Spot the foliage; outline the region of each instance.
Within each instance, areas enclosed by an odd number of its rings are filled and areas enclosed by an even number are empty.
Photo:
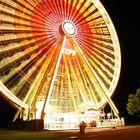
[[[135,115],[140,115],[140,88],[138,89],[137,89],[135,94],[131,94],[128,96],[128,100],[127,107],[126,108],[129,114],[132,115],[137,114]]]

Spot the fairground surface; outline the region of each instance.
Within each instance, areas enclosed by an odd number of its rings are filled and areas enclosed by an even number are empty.
[[[86,134],[81,134],[80,135],[79,130],[72,130],[54,131],[26,131],[14,130],[0,129],[0,140],[140,140],[140,125],[136,126],[130,126],[120,127],[112,128],[114,127],[104,128],[86,128],[85,133]]]

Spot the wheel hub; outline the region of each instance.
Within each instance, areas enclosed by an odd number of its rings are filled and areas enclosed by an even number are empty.
[[[64,21],[62,24],[62,29],[65,35],[72,37],[76,35],[76,28],[74,24],[70,21],[66,20],[68,21]]]

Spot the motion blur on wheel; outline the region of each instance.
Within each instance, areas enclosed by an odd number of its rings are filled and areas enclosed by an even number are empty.
[[[13,120],[15,121],[19,116],[24,120],[29,120],[40,119],[44,120],[44,125],[45,129],[63,129],[78,128],[81,121],[84,121],[88,123],[99,119],[100,110],[102,110],[105,106],[108,103],[112,109],[115,117],[119,118],[119,113],[111,98],[117,85],[120,74],[121,60],[120,48],[116,32],[112,22],[107,12],[99,0],[18,0],[0,0],[0,81],[0,89],[4,97],[8,99],[17,110],[17,112]]]

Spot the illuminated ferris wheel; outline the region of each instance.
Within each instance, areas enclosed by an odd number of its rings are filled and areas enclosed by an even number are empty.
[[[102,109],[108,102],[117,117],[119,113],[111,99],[111,97],[117,85],[120,74],[121,62],[120,48],[115,29],[108,14],[99,0],[18,0],[0,0],[0,89],[4,96],[10,100],[14,106],[18,108],[17,115],[23,107],[26,111],[30,106],[30,111],[34,113],[37,104],[40,104],[40,117],[43,118],[46,113],[79,112],[86,109]]]

